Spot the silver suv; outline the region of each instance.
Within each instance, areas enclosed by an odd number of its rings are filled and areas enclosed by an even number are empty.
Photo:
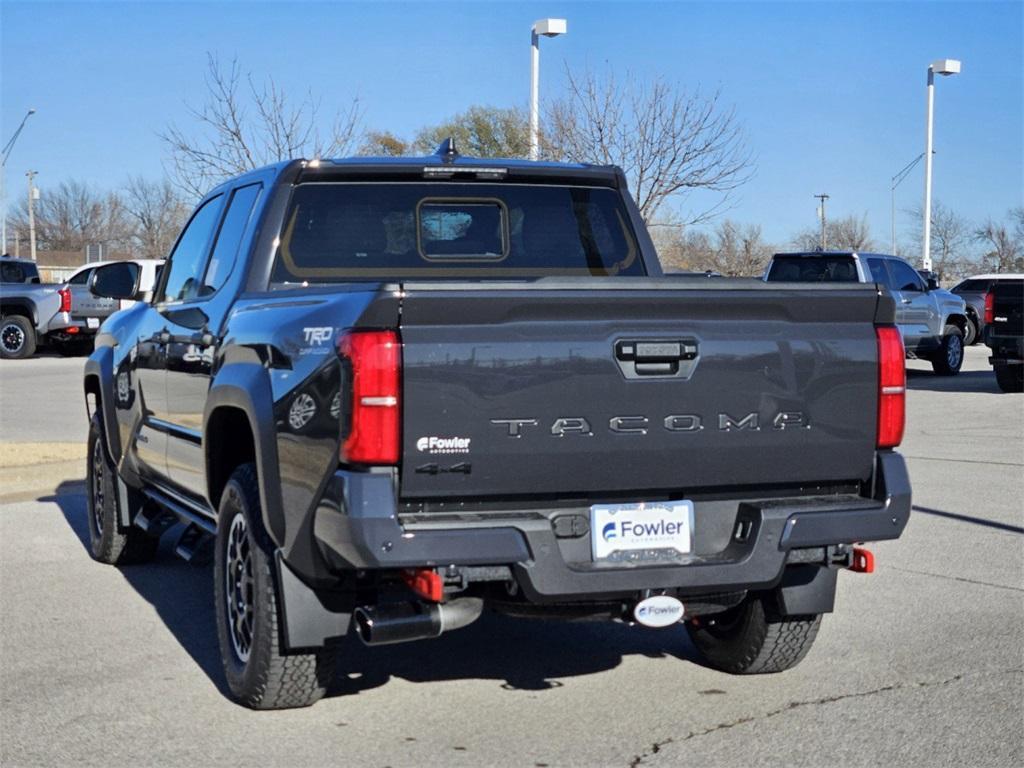
[[[962,298],[938,287],[934,281],[926,282],[910,264],[901,258],[889,255],[848,252],[775,253],[762,278],[768,282],[873,282],[888,290],[896,301],[896,322],[902,335],[907,357],[929,360],[938,375],[956,375],[960,370],[964,355],[963,348],[969,322],[965,303]]]

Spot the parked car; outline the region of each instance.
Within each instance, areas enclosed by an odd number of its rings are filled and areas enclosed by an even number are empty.
[[[904,423],[904,355],[892,297],[862,283],[785,285],[709,277],[665,277],[622,171],[613,167],[462,158],[448,141],[431,157],[285,162],[227,181],[204,197],[180,236],[151,300],[114,314],[103,323],[83,375],[90,417],[87,467],[89,546],[96,560],[116,564],[153,558],[159,537],[180,520],[187,525],[176,550],[188,558],[213,536],[215,616],[224,672],[231,695],[251,708],[306,706],[322,695],[332,676],[334,645],[352,634],[371,646],[427,638],[473,623],[486,607],[514,615],[618,620],[652,628],[684,624],[707,664],[732,673],[775,673],[796,665],[811,648],[823,614],[832,612],[838,571],[871,571],[872,556],[854,543],[899,538],[911,512],[911,485],[898,446]],[[97,268],[92,290],[109,298],[138,299],[138,265],[121,263]]]
[[[966,303],[968,319],[972,322],[964,343],[969,345],[984,340],[984,326],[985,298],[996,282],[1008,280],[1024,280],[1024,274],[1018,273],[999,273],[978,275],[966,278],[952,288],[951,292],[963,298]]]
[[[992,352],[989,361],[993,366],[998,385],[1004,392],[1024,392],[1024,276],[1023,278],[994,280],[985,300],[983,310],[985,342]]]
[[[4,359],[18,359],[30,357],[34,354],[37,346],[45,342],[50,329],[48,325],[61,305],[56,286],[41,283],[37,266],[34,261],[14,258],[4,255],[0,260],[0,356]]]
[[[98,267],[115,262],[105,261],[86,264],[74,272],[59,289],[60,303],[57,314],[50,322],[49,340],[58,352],[65,355],[83,354],[92,350],[94,337],[103,320],[115,312],[133,303],[95,296],[89,289],[90,279]],[[130,261],[140,267],[140,291],[145,295],[152,291],[163,260],[134,259]]]
[[[891,255],[848,252],[801,252],[775,254],[765,271],[763,279],[767,282],[842,283],[874,283],[885,289],[895,299],[896,319],[908,357],[928,360],[938,375],[956,375],[962,366],[968,323],[965,301],[942,289],[933,281],[927,281],[905,260]]]

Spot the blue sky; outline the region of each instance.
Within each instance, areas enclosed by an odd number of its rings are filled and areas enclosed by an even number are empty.
[[[729,217],[762,225],[766,238],[782,244],[798,229],[816,225],[814,193],[829,192],[829,215],[866,214],[877,240],[888,243],[891,176],[923,150],[926,67],[940,56],[963,59],[963,74],[939,80],[936,94],[935,197],[972,220],[1001,215],[1022,201],[1024,185],[1024,21],[1021,2],[791,3],[764,2],[588,3],[581,2],[513,3],[56,3],[4,1],[0,7],[0,121],[5,142],[29,106],[37,109],[6,168],[9,196],[22,194],[28,167],[38,170],[40,188],[73,177],[104,187],[118,186],[128,174],[161,175],[166,156],[157,134],[170,120],[188,127],[184,101],[200,101],[207,51],[238,60],[258,77],[270,73],[292,93],[310,89],[322,96],[325,113],[359,95],[366,126],[406,135],[474,104],[527,104],[530,24],[544,16],[564,16],[569,22],[568,36],[542,42],[542,97],[558,96],[564,86],[563,67],[606,66],[645,78],[660,75],[685,88],[721,89],[724,102],[734,107],[756,161],[756,177],[738,191]],[[920,201],[924,175],[919,166],[896,192],[898,209]]]

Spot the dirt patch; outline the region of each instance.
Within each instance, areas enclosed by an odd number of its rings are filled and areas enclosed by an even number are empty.
[[[0,442],[0,468],[27,467],[42,464],[83,460],[86,455],[86,446],[84,442],[24,442],[16,443]],[[84,463],[82,470],[84,474]]]

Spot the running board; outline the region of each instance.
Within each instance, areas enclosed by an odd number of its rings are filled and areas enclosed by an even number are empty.
[[[182,498],[163,489],[159,489],[149,485],[143,492],[147,497],[161,507],[174,514],[183,522],[194,525],[211,535],[216,535],[216,523],[204,512],[191,503]]]

